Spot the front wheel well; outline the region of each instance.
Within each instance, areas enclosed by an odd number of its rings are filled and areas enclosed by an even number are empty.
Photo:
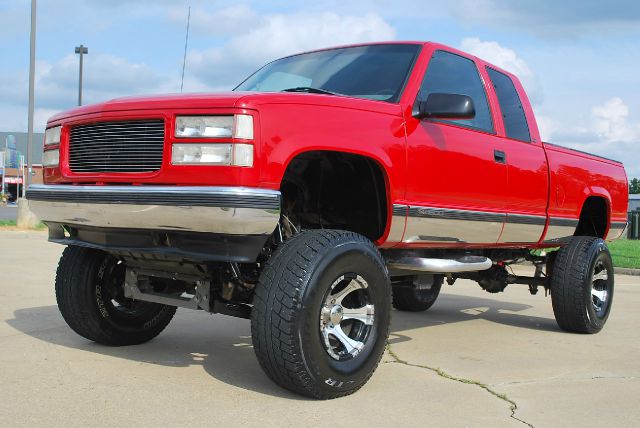
[[[578,225],[574,234],[576,236],[588,236],[604,238],[607,230],[609,216],[608,215],[608,205],[605,198],[597,196],[590,196],[585,201],[582,208]]]
[[[385,179],[382,167],[373,159],[363,156],[349,153],[329,151],[310,151],[296,156],[289,164],[281,181],[282,205],[283,214],[296,226],[307,229],[340,229],[359,233],[374,241],[381,238],[384,234],[387,222],[387,201]]]

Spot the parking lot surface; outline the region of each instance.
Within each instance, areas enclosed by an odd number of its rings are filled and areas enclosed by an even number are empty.
[[[0,221],[11,220],[15,221],[17,217],[18,207],[17,209],[17,205],[18,204],[12,203],[6,206],[0,206]]]
[[[532,297],[524,286],[511,285],[504,294],[490,295],[470,281],[459,281],[452,287],[447,286],[432,309],[424,313],[393,312],[389,349],[372,380],[353,396],[330,401],[314,401],[292,394],[274,385],[261,371],[251,348],[249,321],[180,309],[170,326],[157,338],[141,346],[110,348],[87,341],[68,329],[56,307],[53,286],[56,264],[63,247],[46,242],[46,232],[0,232],[0,418],[3,426],[120,426],[241,426],[245,427],[290,426],[364,426],[539,427],[639,426],[640,418],[640,277],[617,275],[614,305],[608,324],[600,334],[587,336],[561,332],[554,321],[550,300],[543,291]]]

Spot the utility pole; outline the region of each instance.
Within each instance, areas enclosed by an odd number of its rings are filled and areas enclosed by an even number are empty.
[[[28,134],[27,157],[28,172],[27,176],[26,185],[27,187],[31,182],[32,160],[33,132],[34,100],[35,61],[36,37],[36,0],[31,0],[31,19],[30,42],[30,58],[29,81],[28,121]]]
[[[5,193],[6,171],[6,165],[8,150],[7,151],[8,143],[8,136],[5,140],[5,145],[4,150],[2,154],[2,177],[0,191],[0,200],[4,200]]]
[[[25,191],[27,187],[27,174],[24,170],[25,165],[24,160],[24,156],[20,156],[20,174],[22,174],[22,196],[23,200],[25,196]]]
[[[25,197],[26,175],[24,169],[25,168],[24,157],[23,155],[20,155],[19,160],[19,164],[20,168],[18,178],[20,181],[20,174],[22,177],[22,183],[21,192],[17,192],[19,198],[20,196],[23,198]]]
[[[82,106],[82,93],[83,71],[83,55],[88,53],[88,48],[81,44],[81,45],[75,48],[75,53],[79,55],[79,81],[78,102],[78,106]]]

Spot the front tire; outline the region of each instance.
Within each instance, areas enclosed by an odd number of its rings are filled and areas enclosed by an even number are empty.
[[[170,322],[176,311],[176,307],[134,300],[125,298],[123,289],[125,274],[125,266],[111,255],[99,250],[69,245],[63,252],[57,270],[55,286],[57,303],[60,311],[67,324],[78,334],[90,340],[109,346],[133,345],[143,343],[157,336]]]
[[[559,250],[554,264],[551,281],[551,295],[554,314],[558,325],[565,331],[591,334],[599,332],[604,326],[610,313],[614,291],[614,271],[611,256],[605,242],[600,238],[580,236],[572,238],[568,244]]]
[[[390,320],[390,282],[383,258],[373,244],[363,236],[350,232],[331,230],[312,230],[302,232],[282,244],[265,266],[255,292],[251,324],[253,345],[258,361],[267,375],[282,387],[313,398],[329,399],[352,394],[365,384],[374,372],[383,354],[388,336]]]

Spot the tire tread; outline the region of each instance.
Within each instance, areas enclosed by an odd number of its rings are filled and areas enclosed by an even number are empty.
[[[158,314],[146,328],[135,331],[123,331],[107,323],[100,314],[96,301],[90,298],[98,299],[93,292],[86,287],[94,287],[91,283],[97,264],[106,256],[102,251],[76,246],[68,246],[63,252],[56,271],[55,291],[58,307],[65,321],[77,334],[95,342],[111,346],[119,346],[143,343],[157,336],[170,322],[176,311],[175,307],[163,306],[162,313]]]
[[[587,312],[585,295],[589,277],[591,273],[591,248],[602,239],[595,237],[579,236],[573,238],[569,244],[560,249],[554,264],[551,286],[551,293],[554,315],[559,326],[565,331],[592,334],[601,330],[592,324]]]
[[[254,295],[251,327],[252,339],[255,353],[262,368],[269,378],[282,387],[304,395],[322,399],[337,398],[354,393],[370,378],[381,359],[381,355],[364,382],[351,390],[328,393],[316,387],[309,373],[299,349],[295,328],[296,313],[301,310],[305,282],[312,274],[319,254],[332,248],[342,242],[355,241],[370,247],[382,259],[376,247],[366,238],[356,233],[334,230],[313,230],[303,232],[289,239],[278,248],[266,264],[262,273]],[[388,327],[381,334],[388,336]]]

